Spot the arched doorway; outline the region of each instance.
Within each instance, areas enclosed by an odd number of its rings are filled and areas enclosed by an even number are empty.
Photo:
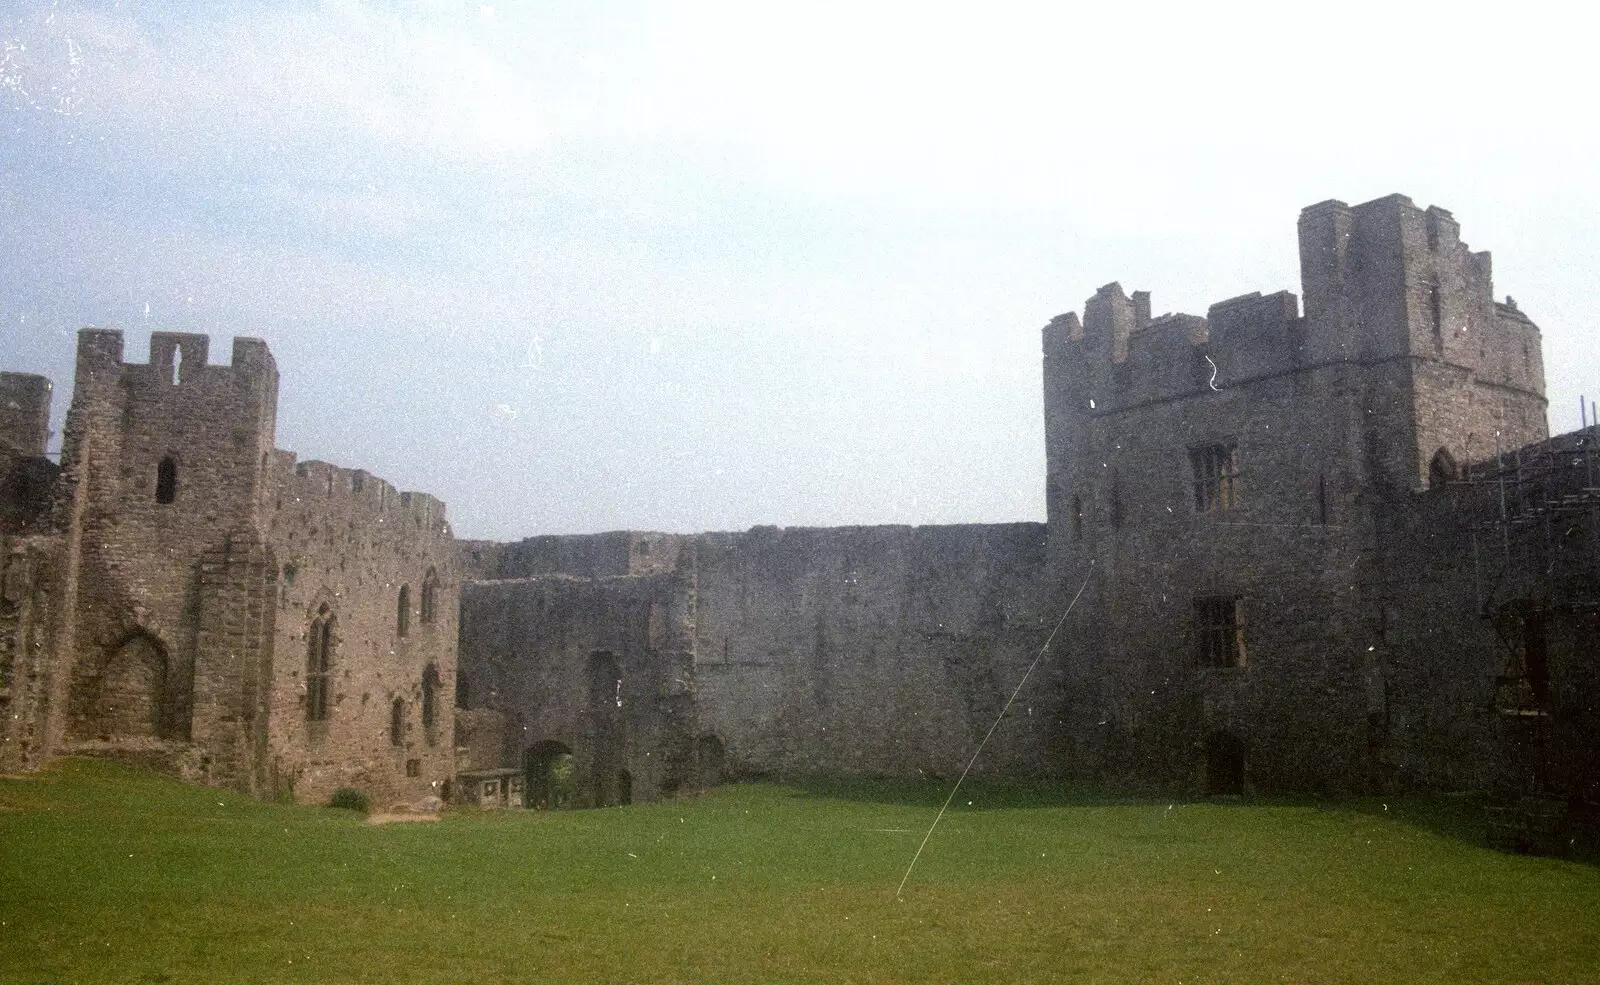
[[[564,809],[572,806],[573,784],[573,754],[569,747],[559,741],[547,740],[531,746],[524,751],[523,766],[525,777],[524,794],[526,807],[538,809]]]
[[[97,672],[81,673],[75,683],[77,720],[74,730],[79,738],[110,740],[134,738],[177,740],[187,739],[189,710],[181,694],[166,646],[153,636],[138,631],[107,651]]]
[[[1205,741],[1204,756],[1204,779],[1205,793],[1211,796],[1240,795],[1244,794],[1245,758],[1245,748],[1240,740],[1228,732],[1218,731],[1210,735]]]
[[[1441,447],[1435,453],[1429,463],[1428,476],[1428,484],[1430,488],[1437,488],[1449,482],[1457,481],[1461,478],[1459,468],[1454,458],[1447,448]]]

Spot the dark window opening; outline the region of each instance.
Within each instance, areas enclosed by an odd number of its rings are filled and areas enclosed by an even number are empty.
[[[440,687],[440,676],[436,665],[430,663],[424,671],[422,682],[422,719],[427,744],[431,746],[437,744],[438,694]]]
[[[1245,762],[1245,750],[1242,742],[1228,732],[1216,732],[1207,738],[1205,745],[1205,771],[1204,784],[1206,794],[1213,796],[1238,796],[1244,794]]]
[[[1214,513],[1230,511],[1239,507],[1239,452],[1236,444],[1230,442],[1205,445],[1189,448],[1193,477],[1194,504],[1198,513]]]
[[[176,485],[176,464],[170,456],[162,459],[158,465],[156,491],[156,501],[161,504],[170,504],[175,501]]]
[[[1443,346],[1442,323],[1442,298],[1437,278],[1433,277],[1427,282],[1426,291],[1433,340],[1436,353],[1442,353]]]
[[[469,700],[470,696],[468,678],[466,673],[458,669],[455,681],[455,708],[465,710],[470,709]]]
[[[1328,515],[1328,507],[1325,476],[1319,473],[1317,481],[1317,510],[1318,524],[1325,525],[1329,522]]]
[[[308,648],[306,682],[306,719],[311,722],[327,721],[329,708],[328,693],[333,645],[333,616],[325,604],[319,609],[317,617],[312,622],[308,636]]]
[[[405,721],[405,704],[403,698],[396,698],[392,701],[390,724],[390,740],[392,745],[397,747],[403,745],[404,741]]]
[[[416,778],[421,776],[421,760],[417,758],[406,759],[405,768],[405,775],[409,778]]]
[[[1196,658],[1199,667],[1222,668],[1243,666],[1245,662],[1245,645],[1239,598],[1233,596],[1195,598]]]
[[[430,568],[425,577],[422,590],[420,618],[423,624],[432,624],[437,617],[438,579],[435,570]]]
[[[397,600],[396,621],[396,631],[398,636],[403,637],[408,636],[411,610],[409,585],[403,585],[399,591]]]
[[[1448,450],[1442,447],[1436,451],[1429,463],[1428,482],[1430,488],[1438,487],[1446,483],[1459,480],[1460,472],[1455,460]]]
[[[1547,706],[1549,699],[1549,666],[1545,619],[1543,612],[1535,612],[1524,616],[1522,622],[1522,644],[1521,651],[1523,670],[1536,700],[1542,708]]]
[[[1110,524],[1113,529],[1120,530],[1124,520],[1124,508],[1119,474],[1114,467],[1108,470]]]

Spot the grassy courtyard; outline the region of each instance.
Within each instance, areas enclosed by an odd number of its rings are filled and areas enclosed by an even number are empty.
[[[894,891],[945,791],[921,788],[735,786],[672,804],[577,812],[451,812],[439,823],[371,826],[349,811],[265,804],[92,762],[70,762],[34,777],[0,780],[0,983],[251,982],[1228,982],[1600,982],[1600,869],[1590,864],[1502,855],[1481,847],[1474,804],[1450,799],[1318,803],[1101,803],[975,787],[943,821],[898,902]]]

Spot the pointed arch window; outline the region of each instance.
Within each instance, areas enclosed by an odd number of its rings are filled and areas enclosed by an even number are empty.
[[[390,736],[391,745],[398,747],[404,745],[405,719],[405,699],[396,697],[391,703]]]
[[[172,504],[175,500],[177,473],[177,468],[174,460],[170,455],[162,458],[158,465],[155,497],[158,504]]]
[[[1454,458],[1446,448],[1441,447],[1435,453],[1430,461],[1428,473],[1428,484],[1430,488],[1435,488],[1450,482],[1460,480],[1460,470]]]
[[[422,680],[422,719],[427,744],[431,746],[437,744],[438,706],[438,696],[441,684],[437,665],[429,664],[425,669]]]
[[[422,588],[420,617],[423,624],[433,624],[437,618],[437,609],[439,582],[435,568],[430,568],[425,577]]]
[[[309,722],[326,722],[329,712],[329,683],[334,645],[333,616],[328,606],[322,605],[312,622],[308,634],[308,647],[306,677],[306,717]]]
[[[408,636],[411,611],[411,603],[409,585],[403,585],[398,592],[396,619],[396,630],[398,636],[403,637]]]

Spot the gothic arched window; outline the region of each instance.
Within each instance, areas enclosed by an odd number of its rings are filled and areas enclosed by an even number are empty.
[[[430,568],[425,577],[422,589],[420,619],[425,624],[432,624],[437,619],[437,605],[439,585],[436,569]]]
[[[334,644],[333,624],[334,618],[328,606],[322,605],[312,622],[308,634],[308,648],[306,678],[306,719],[312,722],[322,722],[327,720],[329,712],[329,684]]]
[[[440,676],[436,665],[430,663],[425,669],[422,680],[422,713],[423,725],[427,743],[431,746],[437,743],[438,709],[438,694],[441,685]]]

